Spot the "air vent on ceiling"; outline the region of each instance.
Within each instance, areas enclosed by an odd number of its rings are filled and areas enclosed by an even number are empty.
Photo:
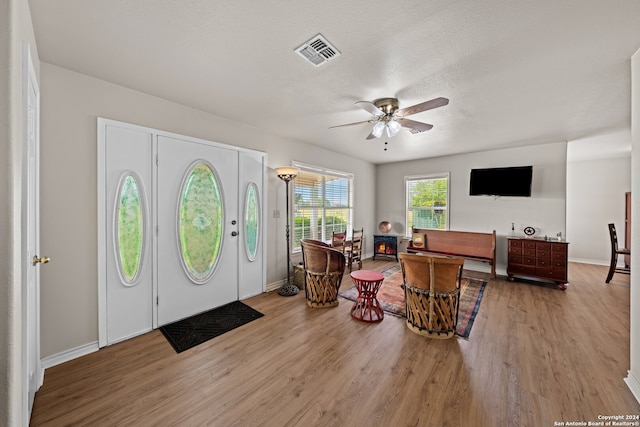
[[[317,67],[324,64],[340,55],[340,52],[333,46],[320,34],[319,34],[303,44],[299,47],[295,49],[297,53]]]

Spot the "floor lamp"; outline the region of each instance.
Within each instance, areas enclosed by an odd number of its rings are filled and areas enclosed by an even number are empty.
[[[287,280],[278,291],[278,294],[282,296],[292,296],[298,294],[299,290],[297,286],[292,283],[291,279],[290,246],[290,237],[289,214],[289,182],[293,180],[297,175],[300,169],[293,167],[279,167],[275,169],[278,177],[285,182],[286,186],[286,228],[287,260]]]

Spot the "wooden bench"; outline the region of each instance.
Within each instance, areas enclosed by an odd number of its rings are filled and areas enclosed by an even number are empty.
[[[489,233],[457,231],[414,228],[412,233],[422,233],[426,235],[426,244],[424,248],[413,247],[413,240],[410,241],[406,252],[413,253],[426,253],[439,254],[463,257],[470,260],[486,262],[491,265],[491,277],[495,279],[496,245],[496,231]]]

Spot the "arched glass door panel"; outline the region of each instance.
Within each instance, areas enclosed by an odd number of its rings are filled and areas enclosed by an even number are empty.
[[[188,170],[183,181],[178,208],[178,232],[179,248],[182,264],[188,277],[195,283],[200,284],[206,283],[214,272],[217,265],[222,244],[223,226],[223,200],[218,179],[211,165],[201,160],[194,163]]]
[[[117,193],[115,223],[114,230],[116,234],[116,258],[118,268],[121,278],[125,285],[131,286],[135,284],[140,272],[144,250],[145,232],[144,207],[143,193],[140,187],[139,180],[130,172],[126,172],[121,178]]]
[[[252,182],[248,185],[245,200],[245,213],[244,217],[245,233],[245,245],[248,259],[251,261],[255,260],[259,244],[260,222],[260,214],[258,194],[258,189],[255,183]]]

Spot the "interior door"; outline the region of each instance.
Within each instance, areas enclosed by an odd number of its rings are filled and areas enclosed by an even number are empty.
[[[238,299],[238,151],[187,140],[158,135],[157,150],[157,242],[157,321],[159,326],[217,307]]]
[[[24,183],[26,190],[23,194],[24,230],[23,240],[26,256],[23,262],[22,308],[23,312],[22,322],[25,333],[23,344],[23,352],[25,359],[25,364],[23,370],[23,389],[26,394],[23,407],[23,416],[27,423],[30,417],[35,394],[42,383],[42,374],[40,364],[40,339],[39,316],[40,274],[39,265],[50,260],[46,257],[41,256],[39,245],[39,112],[39,89],[31,59],[29,48],[26,44],[24,51],[24,99],[25,103],[24,116],[25,130],[24,134],[25,160],[23,167],[26,173]]]

